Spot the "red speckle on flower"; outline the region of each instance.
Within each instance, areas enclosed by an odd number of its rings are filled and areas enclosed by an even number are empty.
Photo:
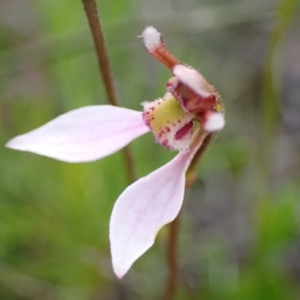
[[[163,140],[161,143],[161,145],[167,148],[171,148],[170,147],[167,140]]]
[[[193,126],[193,122],[192,121],[188,123],[181,128],[181,129],[176,132],[175,136],[175,140],[178,140],[182,138],[187,134],[190,133]]]
[[[168,133],[169,132],[171,131],[169,127],[165,127],[165,129]]]
[[[169,80],[166,85],[166,87],[173,87],[174,85],[173,81],[171,80]]]

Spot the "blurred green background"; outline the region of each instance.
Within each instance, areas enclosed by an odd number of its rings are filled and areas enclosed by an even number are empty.
[[[180,237],[180,262],[182,274],[176,299],[300,299],[300,29],[299,1],[247,0],[115,0],[111,1],[98,1],[119,97],[123,107],[141,110],[141,102],[163,96],[170,72],[148,55],[138,37],[147,25],[153,25],[164,34],[164,41],[175,56],[198,69],[219,90],[225,103],[227,124],[199,166],[199,179],[186,196],[182,217]],[[159,299],[163,292],[166,276],[165,247],[167,228],[160,232],[154,245],[134,266],[122,281],[116,280],[111,268],[108,237],[108,222],[114,202],[127,185],[122,153],[118,153],[96,162],[83,164],[68,164],[32,154],[9,150],[3,147],[10,138],[40,126],[58,115],[81,106],[106,103],[105,92],[98,72],[96,58],[81,0],[42,1],[32,0],[0,0],[0,156],[0,300],[19,299],[73,300],[100,299]],[[144,176],[176,155],[155,144],[152,134],[148,134],[133,142],[130,147],[134,157],[137,176]]]

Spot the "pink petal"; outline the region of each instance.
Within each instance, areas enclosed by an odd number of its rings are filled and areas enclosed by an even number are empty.
[[[6,144],[7,147],[23,151],[27,151],[68,162],[84,162],[96,160],[111,154],[117,151],[128,144],[134,139],[149,131],[148,127],[144,124],[141,112],[123,108],[105,105],[99,106],[88,106],[71,111],[60,116],[40,127],[28,133],[15,137]]]
[[[185,182],[185,173],[195,153],[201,144],[206,135],[203,133],[197,146],[192,148],[191,152],[181,152],[167,164],[129,186],[120,196],[116,202],[111,216],[110,225],[110,238],[113,268],[116,274],[120,279],[126,273],[134,262],[146,251],[153,245],[156,235],[161,227],[175,219],[179,212],[183,202]]]

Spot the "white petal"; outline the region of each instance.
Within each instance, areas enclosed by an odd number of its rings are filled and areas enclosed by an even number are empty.
[[[32,131],[14,138],[6,144],[7,147],[23,151],[27,151],[68,162],[84,162],[96,160],[111,154],[117,151],[139,136],[149,131],[148,127],[144,124],[141,113],[133,110],[107,105],[99,106],[88,106],[71,111],[60,116],[40,127]]]
[[[221,130],[224,126],[225,124],[225,119],[223,114],[221,113],[210,113],[207,118],[207,119],[204,124],[204,130],[208,132],[212,132]]]
[[[185,173],[193,157],[206,135],[202,134],[198,146],[193,148],[190,152],[180,153],[172,160],[168,163],[145,177],[137,181],[127,188],[120,196],[116,202],[113,210],[110,222],[110,237],[113,268],[116,274],[120,278],[126,273],[134,262],[146,251],[153,245],[157,233],[161,227],[175,219],[179,212],[183,202],[185,182]]]

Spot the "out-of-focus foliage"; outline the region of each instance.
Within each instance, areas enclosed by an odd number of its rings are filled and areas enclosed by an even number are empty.
[[[140,110],[140,102],[162,96],[170,73],[146,53],[138,36],[146,25],[152,25],[162,32],[167,46],[180,60],[197,68],[217,87],[224,99],[227,124],[199,166],[199,179],[186,196],[180,238],[180,262],[184,277],[178,290],[177,299],[300,299],[300,293],[300,133],[300,11],[296,0],[275,1],[181,0],[147,1],[112,0],[98,2],[105,31],[117,88],[122,106]],[[158,299],[164,287],[166,271],[165,252],[166,228],[161,231],[153,248],[137,262],[122,282],[116,280],[111,270],[108,237],[108,222],[114,201],[127,185],[122,153],[118,153],[97,162],[84,164],[67,164],[31,154],[4,149],[5,142],[14,136],[28,131],[69,110],[85,105],[106,103],[104,90],[100,78],[85,15],[80,0],[43,1],[1,0],[0,7],[0,156],[0,299],[55,299],[59,300],[110,299]],[[130,147],[135,157],[137,176],[146,175],[175,155],[155,144],[150,134],[132,143]]]

